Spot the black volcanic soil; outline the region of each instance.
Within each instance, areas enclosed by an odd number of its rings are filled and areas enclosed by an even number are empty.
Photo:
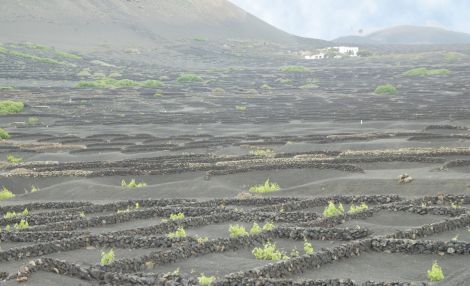
[[[193,285],[200,274],[215,275],[218,281],[243,285],[250,276],[260,284],[268,278],[284,278],[292,281],[305,280],[352,279],[358,283],[370,280],[378,282],[427,282],[426,271],[436,259],[443,268],[446,278],[440,285],[464,285],[470,278],[466,267],[470,261],[468,257],[470,136],[469,56],[452,63],[443,60],[443,51],[423,50],[419,53],[379,55],[375,57],[318,61],[304,61],[271,44],[258,46],[249,42],[236,43],[222,56],[220,42],[210,40],[204,43],[177,42],[174,50],[180,57],[173,63],[167,47],[157,51],[155,56],[143,53],[135,63],[109,55],[106,59],[90,53],[65,65],[53,65],[0,53],[0,86],[13,86],[0,90],[0,99],[22,100],[25,104],[24,112],[0,116],[0,127],[10,132],[11,138],[0,141],[0,186],[10,189],[16,197],[0,201],[0,277],[8,285],[16,285],[17,276],[29,278],[25,285],[97,285],[115,278],[114,285],[125,285],[124,276],[137,284],[174,283],[178,285]],[[161,78],[162,87],[137,87],[112,89],[74,88],[78,81],[94,79],[78,75],[84,68],[107,75],[120,71],[119,79],[145,80]],[[300,267],[295,259],[283,262],[259,261],[251,253],[253,247],[271,239],[287,252],[295,248],[301,251],[306,237],[316,249]],[[253,223],[273,222],[279,231],[241,239],[229,239],[228,226],[237,222],[249,229]],[[329,201],[342,202],[347,212],[352,202],[368,201],[369,212],[324,218],[323,211]],[[401,76],[404,71],[421,65],[449,69],[451,74],[417,78]],[[280,191],[260,194],[248,193],[251,186],[264,183],[267,179],[280,185]],[[56,58],[54,50],[36,51],[26,46],[5,44],[5,48]],[[116,250],[116,261],[107,266],[99,266],[101,250],[111,248]],[[435,241],[417,249],[394,249],[393,237],[403,244],[428,240]],[[376,86],[385,83],[397,85],[397,94],[379,95],[373,92]],[[21,219],[30,220],[30,230],[7,233],[4,227],[18,223]],[[307,66],[309,71],[296,73],[282,72],[279,67],[287,64]],[[182,72],[198,74],[203,81],[186,83],[176,80]],[[187,237],[179,241],[166,238],[179,226],[185,227]],[[31,213],[26,217],[3,219],[7,211],[21,212],[26,206]],[[23,266],[38,259],[48,264],[28,273]],[[147,183],[141,188],[121,187],[122,179]],[[13,164],[6,161],[8,154],[23,157],[24,163]],[[170,213],[185,213],[183,221],[168,221]],[[397,177],[406,173],[414,179],[408,183],[400,183]],[[197,68],[178,65],[186,60],[199,62]],[[91,64],[95,59],[105,60],[116,67]],[[266,157],[254,154],[256,149],[270,149]],[[178,279],[166,274],[178,268],[182,271]],[[325,254],[319,266],[309,260]],[[37,125],[25,124],[31,117],[38,117]],[[375,240],[386,245],[383,250],[372,244]],[[208,236],[209,242],[196,242],[197,238]],[[73,202],[79,205],[61,206],[59,202]],[[438,243],[454,243],[449,250]],[[358,256],[357,243],[363,248]],[[130,211],[118,215],[127,206]],[[50,249],[38,243],[50,243]],[[303,87],[311,82],[318,86]],[[36,185],[38,192],[29,192]]]

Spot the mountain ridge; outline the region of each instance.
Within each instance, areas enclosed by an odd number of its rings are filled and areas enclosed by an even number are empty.
[[[400,25],[376,31],[364,36],[345,36],[334,39],[333,42],[340,43],[358,44],[367,45],[367,44],[374,45],[406,45],[429,44],[470,44],[470,34],[452,31],[441,28],[420,26],[404,25]]]

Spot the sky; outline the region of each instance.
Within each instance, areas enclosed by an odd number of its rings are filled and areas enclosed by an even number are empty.
[[[470,33],[470,0],[465,0],[229,0],[229,1],[270,24],[287,32],[300,36],[330,40],[341,36],[352,35],[364,35],[383,28],[399,25],[414,25],[439,27],[454,31]]]

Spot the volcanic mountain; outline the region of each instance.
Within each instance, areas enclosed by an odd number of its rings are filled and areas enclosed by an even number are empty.
[[[194,39],[215,40],[246,40],[267,41],[281,43],[292,43],[309,41],[313,43],[324,42],[319,40],[308,40],[288,34],[266,23],[225,0],[13,0],[2,2],[0,9],[0,42],[29,42],[65,48],[84,49],[101,45],[115,48],[132,46],[139,47],[151,47],[158,43],[168,41]]]
[[[361,44],[365,45],[370,44],[400,45],[423,44],[437,44],[441,45],[450,44],[470,44],[470,34],[446,30],[441,28],[404,25],[402,26],[397,26],[377,31],[364,36],[347,36],[338,38],[332,41],[340,43]]]

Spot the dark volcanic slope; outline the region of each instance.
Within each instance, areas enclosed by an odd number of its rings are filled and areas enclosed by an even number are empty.
[[[333,42],[361,44],[470,44],[470,34],[456,32],[434,27],[424,27],[403,25],[381,30],[365,36],[348,36],[335,39]]]
[[[5,1],[1,4],[0,37],[0,42],[18,42],[27,41],[64,48],[82,49],[106,45],[116,48],[121,47],[152,47],[164,40],[195,39],[201,40],[208,39],[234,39],[283,42],[281,43],[295,42],[296,38],[273,27],[224,0],[180,0],[176,1],[162,0],[104,0],[100,1],[82,0],[28,0],[24,1]]]

